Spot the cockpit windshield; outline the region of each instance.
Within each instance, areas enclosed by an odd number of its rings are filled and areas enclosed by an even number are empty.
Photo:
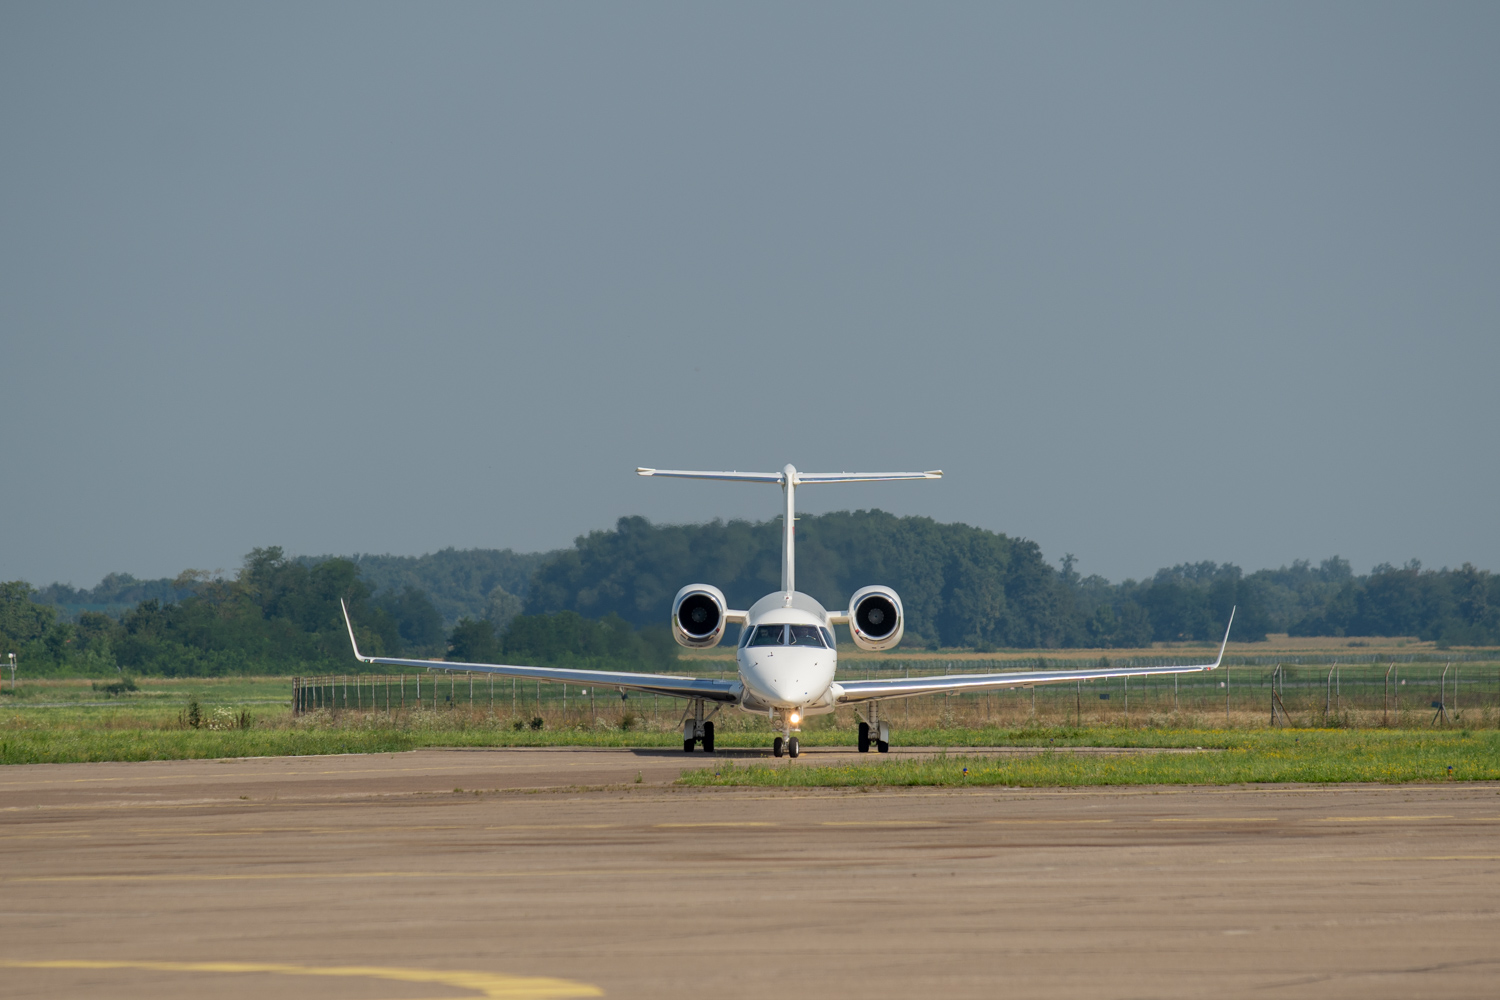
[[[810,625],[790,625],[791,645],[825,648],[825,644],[817,627]]]
[[[819,627],[811,625],[775,625],[757,625],[744,645],[751,647],[781,645],[827,648],[822,631]]]
[[[758,646],[781,645],[785,644],[784,632],[786,628],[780,624],[774,625],[763,625],[757,626],[747,645],[753,647]]]

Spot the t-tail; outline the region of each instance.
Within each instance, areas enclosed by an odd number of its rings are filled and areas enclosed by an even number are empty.
[[[798,486],[820,483],[893,481],[900,480],[939,479],[944,475],[941,470],[920,472],[878,473],[802,473],[789,463],[779,473],[725,472],[670,470],[637,468],[638,475],[649,476],[780,484],[783,489],[784,499],[782,561],[782,590],[788,601],[795,590],[795,491]]]

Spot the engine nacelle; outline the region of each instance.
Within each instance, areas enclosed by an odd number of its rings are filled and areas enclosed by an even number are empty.
[[[904,617],[900,598],[893,589],[883,586],[871,586],[860,589],[852,596],[849,608],[849,627],[853,641],[860,649],[873,652],[891,649],[898,645],[904,633]]]
[[[680,645],[691,648],[706,648],[716,646],[724,634],[727,624],[725,598],[718,588],[704,584],[692,584],[682,588],[676,596],[672,610],[672,634]]]

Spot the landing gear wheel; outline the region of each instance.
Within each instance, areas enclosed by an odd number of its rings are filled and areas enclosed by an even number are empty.
[[[789,739],[788,744],[788,753],[791,758],[795,758],[799,756],[799,743],[798,738],[794,736]]]
[[[868,723],[861,721],[858,725],[858,733],[857,748],[859,753],[868,753],[870,748],[870,728]]]
[[[714,751],[714,724],[710,721],[704,723],[704,734],[702,738],[702,744],[704,752],[711,753]]]
[[[695,741],[691,739],[684,739],[683,744],[683,749],[685,753],[690,753],[694,751]]]
[[[889,743],[885,741],[877,741],[876,748],[877,746],[877,752],[883,754],[889,752]]]
[[[773,741],[773,756],[780,758],[783,754],[783,737],[777,736]]]

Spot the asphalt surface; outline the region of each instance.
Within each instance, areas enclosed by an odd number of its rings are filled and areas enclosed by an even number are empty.
[[[6,767],[0,773],[0,995],[7,997],[328,997],[335,998],[792,996],[971,997],[1476,997],[1500,993],[1500,785],[1069,789],[697,790],[670,786],[686,764],[712,760],[671,751],[551,750],[428,750],[392,755]],[[808,753],[789,767],[841,760],[843,753]]]

